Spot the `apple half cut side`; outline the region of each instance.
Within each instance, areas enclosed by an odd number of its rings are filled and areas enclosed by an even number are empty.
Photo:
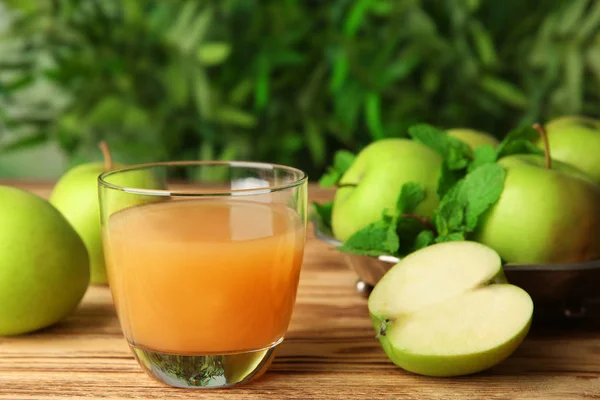
[[[518,287],[507,283],[503,272],[500,258],[494,250],[477,242],[464,241],[435,244],[410,254],[389,270],[375,287],[369,297],[368,307],[379,340],[386,354],[397,366],[414,373],[431,376],[456,376],[477,373],[498,364],[514,352],[528,333],[533,313],[533,303],[528,293]]]

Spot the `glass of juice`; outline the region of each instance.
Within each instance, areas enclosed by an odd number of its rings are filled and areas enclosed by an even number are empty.
[[[263,163],[241,162],[169,162],[140,165],[104,173],[99,178],[99,185],[104,252],[110,288],[123,333],[139,364],[149,375],[169,385],[179,387],[225,387],[245,383],[263,374],[274,357],[274,352],[285,336],[294,306],[305,242],[307,195],[307,177],[302,171],[289,167]]]

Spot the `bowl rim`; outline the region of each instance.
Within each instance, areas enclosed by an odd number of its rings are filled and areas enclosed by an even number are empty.
[[[503,264],[503,269],[506,271],[562,271],[589,270],[600,269],[600,259],[576,263],[539,264],[517,264],[507,263]],[[327,243],[337,248],[343,244],[343,242],[326,233],[321,230],[321,224],[317,217],[313,215],[310,219],[313,223],[314,234],[317,239]],[[392,264],[398,263],[401,259],[397,257],[389,255],[381,255],[376,257],[365,255],[361,255],[361,257],[367,257],[380,260],[380,261]]]

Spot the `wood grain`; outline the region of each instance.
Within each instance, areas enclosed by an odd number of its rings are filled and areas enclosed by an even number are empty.
[[[48,329],[28,335],[0,339],[0,399],[80,398],[190,399],[195,398],[226,399],[230,398],[325,399],[600,399],[600,307],[590,304],[590,317],[583,320],[570,321],[542,320],[536,322],[529,336],[513,356],[495,368],[473,376],[448,379],[420,377],[396,368],[386,357],[375,338],[367,312],[366,300],[354,292],[355,276],[337,252],[309,235],[299,288],[297,302],[288,335],[269,371],[260,379],[250,384],[232,389],[188,390],[169,388],[145,375],[134,360],[121,333],[108,289],[104,287],[91,287],[77,310],[66,320]],[[48,196],[51,185],[33,182],[11,182],[43,196]],[[310,191],[312,199],[326,200],[332,193],[312,186]]]

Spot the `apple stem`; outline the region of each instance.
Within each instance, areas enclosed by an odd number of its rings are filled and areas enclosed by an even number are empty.
[[[357,184],[347,183],[343,184],[339,184],[338,183],[337,188],[352,187],[357,187]]]
[[[109,146],[108,145],[106,141],[102,141],[99,143],[99,147],[103,154],[106,172],[112,169],[112,159]]]
[[[552,162],[551,158],[549,142],[547,133],[543,127],[543,126],[538,123],[534,123],[532,127],[536,130],[537,130],[543,142],[544,147],[545,165],[546,169],[551,169],[552,167]]]
[[[416,214],[410,213],[403,213],[402,217],[416,220],[420,222],[426,229],[431,231],[435,234],[437,234],[437,231],[434,224],[427,218]]]

